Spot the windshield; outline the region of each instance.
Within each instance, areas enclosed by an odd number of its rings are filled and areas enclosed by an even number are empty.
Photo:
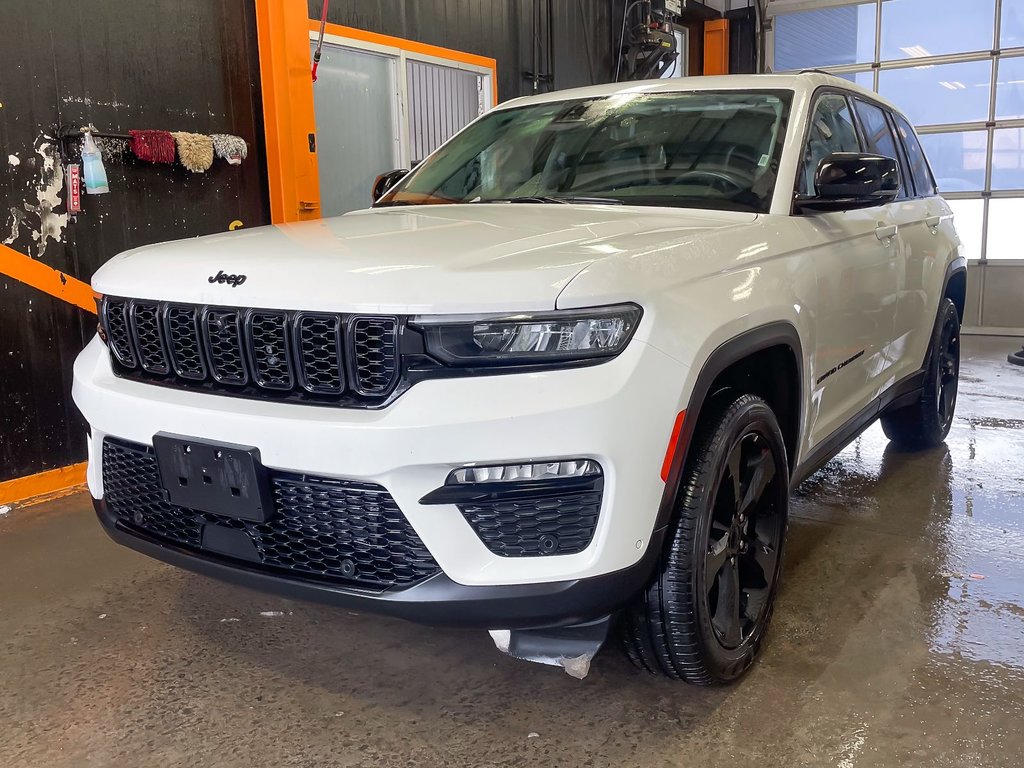
[[[548,103],[493,111],[467,127],[379,200],[377,206],[427,204],[509,202],[578,202],[689,207],[767,213],[771,202],[791,100],[791,91],[702,91],[648,94],[632,93]]]

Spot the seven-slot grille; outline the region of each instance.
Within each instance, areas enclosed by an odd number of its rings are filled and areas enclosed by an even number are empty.
[[[282,574],[381,589],[405,586],[434,575],[441,570],[388,491],[383,486],[268,470],[274,501],[274,513],[266,522],[256,523],[174,505],[166,501],[155,453],[151,447],[107,437],[103,440],[102,465],[105,503],[124,528],[153,536],[216,558],[221,556],[204,548],[204,529],[208,526],[225,527],[244,532],[254,543],[257,567]]]
[[[315,400],[345,399],[355,404],[384,400],[394,389],[401,366],[398,346],[399,320],[393,317],[221,307],[107,297],[103,305],[103,319],[118,374],[183,387],[205,387],[243,396],[273,395]]]

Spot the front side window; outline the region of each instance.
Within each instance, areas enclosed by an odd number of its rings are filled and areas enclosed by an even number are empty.
[[[922,147],[913,129],[907,120],[901,116],[894,115],[895,122],[897,130],[903,140],[918,196],[930,197],[938,193]]]
[[[820,97],[813,110],[803,154],[802,169],[798,179],[798,193],[802,195],[811,194],[815,191],[814,179],[820,162],[834,152],[860,152],[860,146],[847,99],[842,94],[826,94]]]
[[[855,104],[855,109],[863,130],[867,151],[879,155],[895,159],[902,166],[894,135],[886,118],[885,111],[878,106],[856,99]],[[906,198],[907,181],[906,170],[901,167],[901,179],[898,199]]]
[[[622,93],[606,97],[547,103],[495,111],[479,119],[435,153],[378,202],[378,206],[457,203],[578,201],[765,212],[770,208],[792,95],[790,91],[704,91],[646,94]]]

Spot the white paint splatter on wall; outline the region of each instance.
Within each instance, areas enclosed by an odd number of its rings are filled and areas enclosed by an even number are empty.
[[[10,210],[10,234],[2,241],[6,244],[12,244],[22,235],[22,226],[29,232],[37,258],[42,256],[50,240],[56,243],[62,242],[69,217],[67,213],[59,213],[54,210],[63,205],[64,169],[59,159],[57,146],[52,137],[42,133],[35,143],[36,154],[40,157],[32,164],[36,169],[35,180],[29,182],[29,194],[35,198],[23,201],[21,206],[13,206]]]

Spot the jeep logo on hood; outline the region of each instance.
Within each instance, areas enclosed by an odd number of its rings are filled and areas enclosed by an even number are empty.
[[[211,283],[226,283],[234,287],[238,287],[246,281],[246,275],[242,274],[225,274],[222,269],[214,276],[210,276],[207,280]]]

